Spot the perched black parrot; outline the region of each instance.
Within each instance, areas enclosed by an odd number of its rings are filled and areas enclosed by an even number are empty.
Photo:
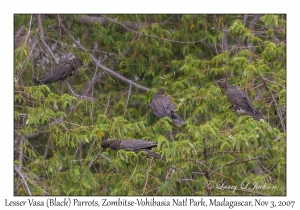
[[[182,126],[185,122],[174,112],[175,110],[174,104],[173,103],[169,98],[164,95],[164,89],[160,88],[157,92],[152,99],[150,106],[152,110],[152,111],[157,117],[161,118],[166,117],[170,117],[175,125],[178,126]]]
[[[118,150],[122,149],[124,150],[137,152],[141,151],[145,151],[148,157],[153,157],[159,159],[165,160],[165,158],[160,155],[156,153],[151,151],[151,150],[153,147],[157,147],[157,143],[153,142],[140,140],[133,139],[130,139],[126,140],[103,140],[101,144],[102,148],[106,149],[108,147],[114,150]]]
[[[222,79],[218,81],[217,82],[218,85],[225,90],[227,98],[232,105],[233,105],[235,110],[240,114],[245,112],[245,113],[253,117],[255,120],[266,119],[266,118],[262,113],[262,112],[258,110],[252,105],[252,101],[250,98],[241,87],[237,86],[233,86],[229,84],[226,80]]]
[[[77,69],[83,65],[83,61],[79,58],[74,58],[72,59],[65,59],[61,61],[50,69],[43,77],[41,80],[37,81],[35,81],[36,85],[49,84],[55,82],[59,80],[63,80],[70,76],[74,76],[76,73],[76,69]]]

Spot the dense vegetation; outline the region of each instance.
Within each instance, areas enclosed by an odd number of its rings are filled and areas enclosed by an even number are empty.
[[[112,15],[14,15],[14,66],[14,189],[15,195],[286,195],[286,121],[285,117],[286,97],[286,15],[280,15]],[[223,90],[216,85],[216,81],[225,77],[229,83],[241,86],[253,100],[254,106],[265,114],[269,119],[257,121],[247,115],[238,115],[229,103]],[[40,78],[61,59],[73,54],[84,61],[84,65],[75,76],[67,78],[65,82],[58,82],[47,85],[34,86],[33,80]],[[125,151],[103,150],[100,143],[106,139],[135,139],[148,140],[159,143],[154,151],[166,157],[166,161],[147,158],[145,154]],[[175,104],[177,114],[185,120],[185,126],[176,127],[170,118],[158,119],[151,111],[149,104],[158,88],[163,88]],[[225,186],[237,186],[237,190],[225,189]],[[262,189],[252,188],[257,185],[266,187]]]

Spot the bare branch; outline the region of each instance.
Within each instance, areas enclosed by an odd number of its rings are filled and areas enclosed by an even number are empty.
[[[42,26],[42,24],[41,15],[37,15],[38,19],[39,30],[41,39],[42,42],[49,52],[54,59],[56,64],[58,63],[58,62],[55,57],[50,48],[46,43],[45,41],[44,30]]]
[[[146,91],[150,90],[149,88],[142,86],[122,76],[114,71],[110,69],[105,66],[102,65],[90,52],[89,54],[93,60],[96,66],[102,69],[111,75],[123,81],[124,82],[128,83],[134,86],[139,89],[145,90]],[[63,23],[59,19],[59,24],[63,32],[69,36],[72,40],[76,46],[77,46],[86,52],[88,52],[86,48],[85,48],[76,40],[75,39],[72,35],[68,34],[66,29]]]
[[[263,15],[259,14],[255,14],[254,17],[249,24],[248,28],[252,31],[253,34],[254,32],[254,28],[256,24],[260,19],[260,17]],[[248,48],[250,52],[253,52],[253,46],[249,43],[247,39],[245,41]],[[250,63],[252,61],[252,57],[250,57],[249,59]]]
[[[151,158],[149,167],[148,167],[146,180],[144,186],[143,190],[142,195],[144,195],[148,181],[149,176],[150,172],[150,167],[151,169],[152,165],[153,158]]]
[[[150,89],[146,87],[140,85],[124,77],[112,70],[104,66],[90,54],[91,55],[93,60],[96,65],[97,66],[99,67],[113,76],[123,81],[124,82],[131,84],[131,85],[136,87],[137,88],[142,90],[149,91]]]
[[[31,196],[32,196],[32,194],[26,181],[23,173],[21,173],[21,167],[19,167],[15,166],[15,171],[18,173],[22,180],[24,184],[28,194]]]
[[[222,153],[227,153],[231,154],[236,153],[241,153],[238,151],[217,151],[219,152],[215,152],[207,153],[207,155],[210,155]]]
[[[24,66],[24,64],[26,60],[27,59],[31,57],[32,53],[35,48],[37,43],[38,43],[37,39],[36,38],[33,42],[33,43],[30,47],[31,49],[29,54],[27,58],[23,61],[21,66]],[[25,69],[25,67],[17,73],[16,77],[19,82],[20,80],[22,75]]]
[[[268,81],[268,82],[276,84],[280,86],[285,89],[286,89],[286,87],[276,82],[270,80],[264,77],[263,76],[263,80]]]
[[[223,51],[228,51],[228,25],[227,20],[222,30],[223,32],[222,41],[222,45]]]
[[[266,83],[266,82],[265,78],[261,76],[261,80],[262,79],[264,84],[266,88],[270,94],[275,105],[279,116],[281,126],[284,132],[285,134],[286,132],[285,126],[284,124],[281,110],[277,103],[277,102],[268,86]]]
[[[25,26],[22,26],[16,33],[14,37],[14,49],[17,49],[19,46],[22,39],[23,39],[26,32],[26,30]]]
[[[49,138],[46,145],[43,157],[46,158],[48,155],[51,142],[50,138]]]
[[[246,26],[247,18],[248,20],[248,15],[246,13],[243,17],[243,21],[242,22],[244,26]]]
[[[111,162],[113,161],[104,155],[102,154],[99,155],[104,158],[110,162]],[[116,166],[115,168],[118,170],[118,168]]]
[[[25,40],[25,45],[27,41],[30,34],[31,27],[32,19],[33,15],[31,15],[30,22],[29,21],[29,26],[28,33]]]
[[[255,14],[254,17],[249,24],[248,28],[253,32],[254,32],[254,28],[256,24],[260,19],[260,17],[263,15],[259,14]]]
[[[81,23],[90,25],[91,24],[96,22],[100,24],[101,25],[107,24],[111,21],[108,18],[104,17],[98,17],[88,16],[84,15],[86,16],[81,16],[80,20],[81,22]],[[145,25],[149,25],[147,24],[145,24],[133,22],[123,22],[122,24],[127,27],[123,27],[126,29],[129,28],[133,30],[138,30]],[[116,17],[111,20],[117,21]]]
[[[237,161],[237,159],[234,160],[224,165],[226,166],[238,164],[247,162],[260,159],[261,158],[267,155],[267,154],[257,157],[253,158],[251,158],[241,161]]]
[[[109,94],[107,103],[106,108],[104,114],[105,115],[106,115],[108,108],[109,105],[111,92]]]
[[[133,177],[136,171],[138,164],[138,160],[140,159],[137,159],[136,165],[132,174],[128,181],[125,181],[129,183]]]
[[[67,80],[66,80],[62,82],[66,83],[64,84],[68,84],[67,85],[73,95],[77,98],[81,100],[96,101],[97,101],[97,98],[92,98],[85,95],[82,95],[76,94],[72,88]]]
[[[93,78],[88,81],[85,86],[85,90],[84,90],[82,95],[87,95],[95,84],[98,83],[102,81],[103,77],[107,76],[107,73],[105,72],[101,72],[97,74],[93,77]]]
[[[131,93],[131,86],[132,88],[131,84],[130,84],[128,93],[126,105],[124,113],[125,114],[127,110],[129,100]]]
[[[124,25],[124,24],[113,19],[111,19],[103,15],[101,16],[107,19],[112,22],[116,23],[122,26],[128,30],[134,33],[138,34],[142,36],[147,36],[161,40],[177,43],[182,44],[194,44],[199,42],[203,42],[206,38],[203,38],[203,39],[191,42],[179,41],[168,39],[162,38],[157,36],[141,33],[137,31],[133,30],[130,28]]]
[[[62,123],[65,118],[66,117],[61,117],[60,119],[56,119],[52,122],[47,125],[39,127],[38,131],[24,136],[21,134],[16,130],[15,129],[15,133],[19,136],[18,137],[23,139],[23,140],[35,138],[36,137],[41,133],[45,131],[45,129],[53,125],[57,125],[61,123]]]
[[[98,158],[100,156],[103,149],[101,149],[101,150],[97,155],[88,165],[89,168],[93,165]]]
[[[23,165],[23,156],[24,156],[23,152],[24,146],[24,141],[25,141],[22,137],[19,142],[19,164],[22,165]]]

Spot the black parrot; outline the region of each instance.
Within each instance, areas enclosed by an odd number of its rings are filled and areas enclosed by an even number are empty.
[[[165,158],[160,155],[156,153],[151,151],[151,150],[153,147],[157,147],[157,143],[153,142],[140,140],[133,139],[129,139],[127,140],[103,140],[101,144],[102,148],[106,149],[108,147],[114,150],[118,150],[122,149],[124,150],[137,152],[141,151],[145,151],[148,157],[152,157],[165,160]]]
[[[70,60],[69,59],[65,59],[61,61],[50,69],[43,77],[41,80],[34,82],[37,84],[35,85],[49,84],[55,82],[59,80],[63,80],[70,76],[74,76],[76,73],[76,69],[83,65],[83,61],[79,58],[74,58]]]
[[[239,113],[245,113],[251,116],[256,120],[265,119],[266,117],[258,110],[252,105],[252,101],[250,98],[241,87],[237,86],[233,86],[229,84],[226,80],[222,79],[218,81],[217,80],[217,85],[218,83],[219,87],[224,88],[227,98],[232,105],[233,105],[235,110]]]
[[[166,117],[170,117],[175,125],[178,126],[182,126],[185,122],[174,112],[175,110],[174,104],[173,103],[169,98],[164,95],[164,89],[160,88],[157,92],[152,99],[150,106],[152,110],[152,111],[157,117],[161,118]]]

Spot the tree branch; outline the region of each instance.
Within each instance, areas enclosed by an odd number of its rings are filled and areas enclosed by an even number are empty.
[[[254,32],[254,28],[256,24],[260,19],[260,17],[263,15],[259,14],[255,14],[254,17],[249,24],[248,28],[252,31],[253,34]],[[245,41],[248,48],[250,52],[253,52],[253,46],[249,44],[248,40],[246,39]],[[252,61],[252,57],[251,56],[249,60],[250,62]]]
[[[126,105],[124,113],[125,114],[127,110],[129,100],[131,93],[131,87],[132,87],[130,83],[129,88],[127,99]]]
[[[110,69],[106,67],[99,63],[99,61],[94,58],[95,57],[90,54],[93,60],[96,65],[97,66],[99,67],[113,76],[121,80],[122,81],[132,85],[133,86],[135,86],[137,88],[145,91],[149,91],[151,89],[146,87],[145,87],[138,84],[124,77]]]
[[[148,167],[146,180],[144,186],[142,194],[143,196],[145,193],[146,187],[147,185],[150,172],[150,167],[151,169],[152,165],[153,158],[151,158],[149,167]]]
[[[55,57],[50,48],[46,43],[45,41],[44,30],[42,26],[42,24],[41,15],[39,15],[41,14],[37,15],[39,28],[39,32],[41,39],[41,40],[43,44],[47,49],[51,55],[54,59],[56,64],[58,63]]]
[[[134,33],[138,34],[142,36],[146,36],[158,39],[158,40],[162,40],[166,41],[171,42],[182,44],[194,44],[199,42],[203,42],[206,38],[206,37],[200,40],[197,40],[192,42],[186,41],[187,42],[183,41],[179,41],[175,40],[167,39],[152,35],[143,33],[133,30],[130,28],[124,25],[124,24],[113,19],[111,19],[103,15],[101,16],[109,20],[110,21],[118,24],[130,31]]]
[[[47,142],[43,157],[44,157],[44,160],[48,155],[51,142],[50,138],[50,136]]]
[[[248,15],[246,13],[243,17],[243,21],[242,22],[244,26],[246,26],[247,18],[248,20]]]
[[[263,15],[259,14],[255,14],[253,18],[249,24],[248,28],[253,32],[254,32],[254,28],[256,24],[260,19],[260,17]]]
[[[96,101],[97,101],[97,98],[92,98],[85,95],[80,95],[74,92],[74,91],[67,80],[66,80],[62,82],[66,83],[64,84],[68,84],[67,85],[72,94],[77,98],[81,100]]]
[[[30,20],[29,24],[29,28],[28,33],[25,40],[25,45],[30,34],[31,27],[32,19],[33,15],[32,14]]]
[[[228,24],[226,19],[226,22],[222,30],[223,32],[222,41],[222,45],[223,51],[228,51]]]
[[[26,30],[25,26],[22,26],[16,33],[14,37],[14,49],[17,49],[19,46],[21,41],[25,35],[26,31]]]
[[[142,86],[122,76],[114,71],[110,69],[105,66],[102,65],[90,52],[89,54],[90,56],[93,60],[96,66],[97,67],[98,67],[105,71],[111,75],[123,81],[136,87],[136,88],[141,89],[146,91],[150,90],[149,88]],[[63,32],[69,36],[72,40],[76,46],[77,46],[86,52],[88,52],[86,48],[85,48],[76,40],[75,39],[72,35],[68,34],[67,30],[61,20],[59,20],[59,24]]]
[[[109,92],[108,100],[107,103],[106,108],[104,114],[105,115],[106,115],[108,108],[110,100],[111,92]]]
[[[21,167],[16,166],[14,167],[16,172],[18,173],[22,180],[25,186],[25,190],[26,189],[28,194],[31,196],[32,196],[32,194],[26,181],[23,173],[21,173]]]
[[[264,85],[270,94],[275,105],[279,116],[281,126],[284,132],[285,134],[286,132],[285,126],[284,124],[281,110],[278,105],[271,91],[266,83],[265,78],[261,76],[261,78],[263,81]]]
[[[101,149],[101,150],[97,155],[88,165],[89,168],[93,165],[98,158],[100,156],[103,149]]]
[[[95,23],[95,22],[101,24],[99,25],[104,25],[109,23],[111,19],[112,20],[117,21],[117,18],[109,19],[105,17],[99,17],[87,16],[85,15],[80,17],[80,21],[81,23],[89,25]],[[127,29],[130,28],[132,30],[138,30],[145,25],[150,25],[148,24],[137,23],[129,22],[124,22],[122,26],[126,26],[123,28]]]
[[[22,61],[22,66],[24,66],[24,64],[26,61],[26,59],[30,58],[32,54],[32,52],[33,52],[35,48],[37,43],[38,43],[37,39],[34,39],[34,40],[31,46],[30,47],[30,51],[28,57],[29,58],[24,59],[23,63]],[[25,67],[17,73],[16,77],[19,82],[23,73],[26,68]]]
[[[267,155],[267,154],[254,158],[250,158],[242,161],[237,161],[237,159],[234,160],[224,165],[226,166],[238,164],[248,162],[253,160],[257,160]]]

